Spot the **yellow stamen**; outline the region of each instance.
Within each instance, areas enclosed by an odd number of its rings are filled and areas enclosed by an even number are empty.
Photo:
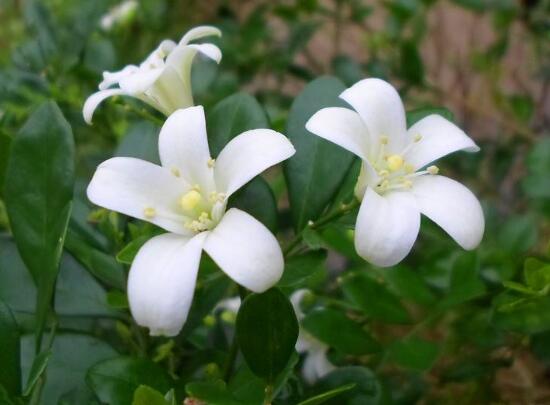
[[[414,173],[415,169],[414,171],[414,166],[408,163],[405,163],[404,168],[406,172],[407,173],[409,174]]]
[[[381,170],[378,174],[380,175],[378,176],[385,177],[389,175],[389,172],[386,170]]]
[[[383,134],[380,138],[380,143],[384,145],[387,145],[389,141],[389,140],[388,136],[384,135]]]
[[[392,155],[387,158],[387,162],[389,170],[392,171],[396,171],[401,169],[404,163],[403,157],[400,155]]]
[[[181,197],[180,202],[180,204],[183,210],[187,211],[191,211],[196,208],[199,203],[201,202],[202,198],[201,194],[196,190],[192,189]]]
[[[213,168],[215,165],[215,159],[211,158],[207,161],[207,165],[209,168]]]
[[[433,165],[427,168],[427,172],[432,175],[435,175],[439,173],[439,168],[437,166]]]
[[[418,134],[416,135],[415,135],[413,139],[415,141],[413,142],[418,142],[422,139],[422,135]]]
[[[154,208],[150,207],[146,207],[145,209],[144,207],[143,213],[146,219],[151,219],[156,216],[156,211]]]
[[[172,167],[171,172],[175,177],[180,177],[181,175],[181,173],[179,169],[175,167]]]

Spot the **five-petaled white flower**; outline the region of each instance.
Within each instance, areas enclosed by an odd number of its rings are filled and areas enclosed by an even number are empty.
[[[139,66],[129,65],[116,72],[103,72],[103,80],[99,85],[99,91],[91,95],[86,101],[83,108],[83,115],[86,122],[91,123],[93,114],[98,105],[106,98],[116,95],[124,95],[136,97],[168,116],[176,110],[193,106],[193,98],[191,86],[191,68],[194,57],[198,52],[219,63],[222,57],[220,49],[216,45],[208,43],[196,44],[190,44],[188,42],[208,36],[221,36],[220,30],[210,26],[199,26],[188,31],[182,38],[178,44],[171,40],[164,40]]]
[[[481,240],[484,229],[484,219],[481,207],[475,196],[463,185],[446,177],[438,176],[438,168],[434,166],[425,167],[440,157],[459,150],[475,152],[480,149],[461,129],[439,115],[430,115],[420,120],[407,130],[404,107],[396,90],[388,83],[379,79],[370,78],[360,81],[342,93],[340,97],[353,107],[355,111],[345,108],[324,108],[313,115],[305,126],[310,132],[337,144],[353,153],[362,159],[362,167],[354,193],[361,203],[355,230],[355,246],[358,253],[366,260],[378,266],[391,266],[401,261],[410,251],[418,235],[421,213],[439,225],[464,249],[474,249]]]
[[[121,157],[109,159],[99,166],[87,190],[89,200],[98,205],[155,224],[170,232],[151,238],[139,251],[131,267],[128,282],[128,297],[132,314],[138,324],[149,328],[151,335],[176,335],[182,328],[191,304],[202,250],[204,249],[226,274],[238,283],[255,292],[263,292],[276,283],[282,275],[284,264],[280,247],[276,239],[264,225],[248,214],[236,208],[226,209],[228,198],[238,189],[266,169],[292,156],[296,150],[285,136],[270,129],[257,129],[244,132],[230,141],[215,160],[210,157],[203,107],[199,106],[176,111],[168,118],[159,134],[159,150],[162,166],[138,159]]]
[[[313,383],[337,368],[328,360],[327,356],[328,346],[316,338],[300,327],[299,334],[296,344],[296,350],[305,355],[302,371],[304,378],[309,384]],[[291,295],[290,300],[294,308],[297,317],[300,323],[305,316],[300,306],[304,296],[310,292],[306,289],[298,289]]]

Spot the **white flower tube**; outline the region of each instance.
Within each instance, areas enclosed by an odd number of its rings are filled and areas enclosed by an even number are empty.
[[[221,31],[215,27],[207,26],[200,26],[192,29],[184,35],[178,44],[171,40],[164,40],[159,45],[139,66],[129,65],[116,72],[103,72],[103,80],[99,85],[99,91],[91,95],[86,101],[83,108],[84,120],[90,125],[95,110],[102,101],[109,97],[116,95],[123,95],[135,97],[139,99],[168,116],[176,110],[193,106],[193,99],[191,85],[191,65],[196,54],[200,53],[218,63],[221,61],[222,53],[216,45],[208,43],[198,44],[192,44],[188,42],[208,36],[221,36]]]
[[[484,219],[482,209],[477,199],[466,187],[455,181],[437,174],[439,170],[436,166],[425,167],[437,159],[459,150],[477,152],[480,148],[463,131],[449,121],[438,115],[430,115],[420,120],[407,130],[405,111],[397,91],[387,82],[373,78],[360,81],[339,95],[356,110],[344,108],[324,108],[312,116],[305,126],[309,131],[350,151],[362,159],[362,167],[354,193],[361,203],[356,225],[355,246],[358,253],[366,260],[378,266],[392,266],[401,261],[410,251],[417,237],[420,225],[420,214],[424,214],[441,227],[464,249],[473,249],[480,243],[484,230]]]
[[[248,131],[232,139],[220,153],[216,162],[211,158],[208,145],[203,107],[198,106],[176,111],[170,116],[162,128],[159,137],[159,151],[162,167],[139,159],[119,157],[107,160],[99,166],[90,183],[87,192],[89,199],[97,205],[156,224],[170,232],[150,239],[139,251],[131,267],[128,283],[128,295],[131,311],[138,324],[149,328],[152,335],[174,336],[181,330],[190,307],[202,250],[206,251],[226,274],[240,284],[255,292],[263,292],[275,284],[281,277],[284,265],[282,253],[278,242],[265,226],[248,214],[236,208],[226,209],[227,201],[231,194],[266,169],[292,156],[296,150],[284,135],[268,129],[260,129]]]

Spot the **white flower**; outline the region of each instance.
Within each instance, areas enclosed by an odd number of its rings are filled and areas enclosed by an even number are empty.
[[[302,372],[305,380],[311,384],[337,368],[331,364],[326,355],[329,347],[317,339],[300,327],[298,339],[296,343],[296,350],[300,353],[304,353],[305,357]],[[304,317],[304,313],[301,309],[300,304],[305,295],[310,292],[306,289],[301,289],[296,291],[291,295],[290,300],[294,308],[297,318],[301,322]]]
[[[247,131],[232,139],[220,153],[215,161],[210,157],[203,107],[198,106],[176,111],[168,118],[159,135],[159,150],[162,166],[138,159],[121,157],[109,159],[99,166],[87,190],[89,200],[98,205],[155,224],[170,232],[151,238],[139,251],[131,267],[128,282],[128,295],[131,311],[138,324],[149,328],[151,335],[175,336],[180,330],[186,319],[192,300],[202,250],[204,249],[226,274],[238,283],[255,292],[262,292],[274,285],[281,277],[284,265],[282,253],[278,242],[265,226],[248,214],[236,208],[226,209],[227,200],[237,190],[264,170],[292,156],[296,150],[284,135],[268,129],[259,129]]]
[[[133,12],[137,9],[138,3],[136,0],[126,0],[109,10],[107,14],[103,15],[100,21],[100,25],[104,30],[109,31],[116,24],[126,19],[131,16]]]
[[[439,172],[436,166],[425,167],[435,160],[450,153],[461,150],[475,152],[480,149],[465,133],[452,123],[438,115],[430,115],[420,120],[407,130],[404,107],[396,90],[388,83],[379,79],[364,79],[343,92],[340,97],[353,107],[355,111],[345,108],[326,108],[319,111],[307,122],[306,127],[310,132],[337,144],[362,158],[362,166],[355,192],[356,197],[362,201],[356,224],[355,245],[357,252],[366,260],[378,266],[392,266],[401,261],[410,251],[418,235],[421,212],[440,226],[464,249],[473,249],[480,243],[484,230],[484,219],[481,207],[475,196],[463,185],[446,177],[435,175]]]
[[[198,52],[219,63],[222,55],[220,49],[215,45],[209,43],[197,44],[189,44],[190,41],[213,35],[221,36],[220,30],[210,26],[200,26],[192,29],[184,35],[178,44],[171,40],[164,40],[139,66],[129,65],[116,72],[103,72],[103,80],[99,85],[100,91],[93,94],[87,99],[83,108],[83,115],[86,122],[90,124],[95,110],[102,101],[111,96],[118,95],[124,95],[136,97],[168,116],[178,109],[194,106],[191,85],[191,67],[193,59]]]

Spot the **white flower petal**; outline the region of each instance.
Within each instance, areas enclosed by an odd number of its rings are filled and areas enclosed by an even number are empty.
[[[231,140],[220,153],[216,160],[215,169],[215,178],[218,189],[229,196],[253,178],[268,168],[288,158],[294,154],[295,150],[290,141],[283,135],[275,131],[268,129],[256,129],[244,132]]]
[[[139,251],[135,258],[129,273],[128,284],[128,298],[132,315],[139,325],[149,328],[151,335],[175,336],[179,333],[187,317],[193,297],[203,244],[208,233],[202,233],[190,238],[168,233],[154,237],[147,242]]]
[[[366,160],[368,155],[367,152],[369,144],[369,134],[366,127],[358,113],[346,108],[331,107],[318,110],[306,123],[306,129],[316,135],[336,144],[360,157],[361,159]]]
[[[215,45],[206,43],[207,44],[196,44],[188,45],[188,47],[196,50],[207,57],[213,60],[219,64],[222,58],[222,53],[220,49]]]
[[[83,116],[86,123],[91,124],[93,115],[95,110],[102,101],[109,97],[116,95],[124,95],[127,93],[121,89],[115,88],[117,89],[111,89],[101,90],[95,93],[88,97],[83,107]]]
[[[192,185],[197,184],[212,191],[214,184],[213,170],[207,165],[210,158],[207,138],[204,111],[202,106],[197,106],[175,111],[167,120],[160,131],[159,140],[159,154],[163,166],[179,175]]]
[[[302,300],[306,294],[308,294],[309,290],[307,289],[301,289],[294,291],[291,295],[289,299],[294,309],[296,316],[299,321],[303,319],[304,318],[304,314],[300,306]]]
[[[226,212],[222,220],[209,234],[203,248],[225,273],[239,284],[255,292],[260,293],[275,285],[282,275],[284,264],[282,252],[276,239],[264,225],[248,214],[240,210],[233,208]]]
[[[139,71],[127,76],[121,78],[119,82],[120,88],[129,94],[133,95],[137,95],[142,94],[150,87],[154,84],[163,72],[164,68],[162,67],[159,67],[151,69],[140,69]]]
[[[405,112],[399,95],[394,87],[390,84],[380,79],[370,78],[358,82],[343,92],[340,97],[353,107],[359,114],[363,120],[370,134],[370,138],[373,142],[370,146],[371,149],[379,148],[380,136],[387,136],[389,141],[388,144],[388,150],[393,153],[398,153],[405,147],[407,139]]]
[[[355,234],[355,247],[360,256],[377,266],[386,267],[399,263],[410,251],[417,237],[420,225],[420,214],[413,195],[408,192],[394,192],[381,196],[370,188],[368,188],[362,201],[357,220]]]
[[[455,151],[464,150],[468,152],[478,152],[479,148],[472,139],[453,123],[438,115],[433,114],[422,119],[413,125],[408,131],[410,139],[420,134],[421,139],[411,148],[405,156],[405,160],[417,169],[427,165],[431,162]]]
[[[180,41],[180,44],[187,44],[192,41],[198,39],[209,36],[221,36],[222,34],[220,30],[213,26],[209,26],[205,25],[203,26],[199,26],[194,28],[190,30],[184,35]]]
[[[193,99],[191,91],[190,82],[184,82],[172,66],[166,66],[153,85],[146,90],[144,95],[149,99],[155,101],[159,106],[160,111],[169,117],[175,110],[186,108],[193,106]]]
[[[470,250],[478,246],[483,236],[485,223],[482,209],[480,203],[470,190],[458,182],[443,176],[421,176],[414,181],[412,192],[417,201],[420,211],[446,231],[457,243],[465,249]]]
[[[185,217],[179,214],[178,207],[179,198],[189,187],[181,178],[177,178],[164,168],[143,160],[124,157],[116,157],[103,162],[97,169],[87,189],[87,195],[91,202],[102,207],[153,223],[169,231],[189,236],[190,231],[184,227]]]
[[[327,348],[325,346],[324,350],[318,350],[309,352],[306,356],[304,362],[302,370],[303,375],[305,380],[310,384],[312,384],[337,368],[334,365],[330,363],[326,355]]]
[[[103,81],[99,85],[99,90],[105,90],[113,85],[118,84],[121,79],[130,75],[138,71],[140,69],[134,65],[126,65],[122,70],[114,72],[109,72],[107,71],[103,72]]]

